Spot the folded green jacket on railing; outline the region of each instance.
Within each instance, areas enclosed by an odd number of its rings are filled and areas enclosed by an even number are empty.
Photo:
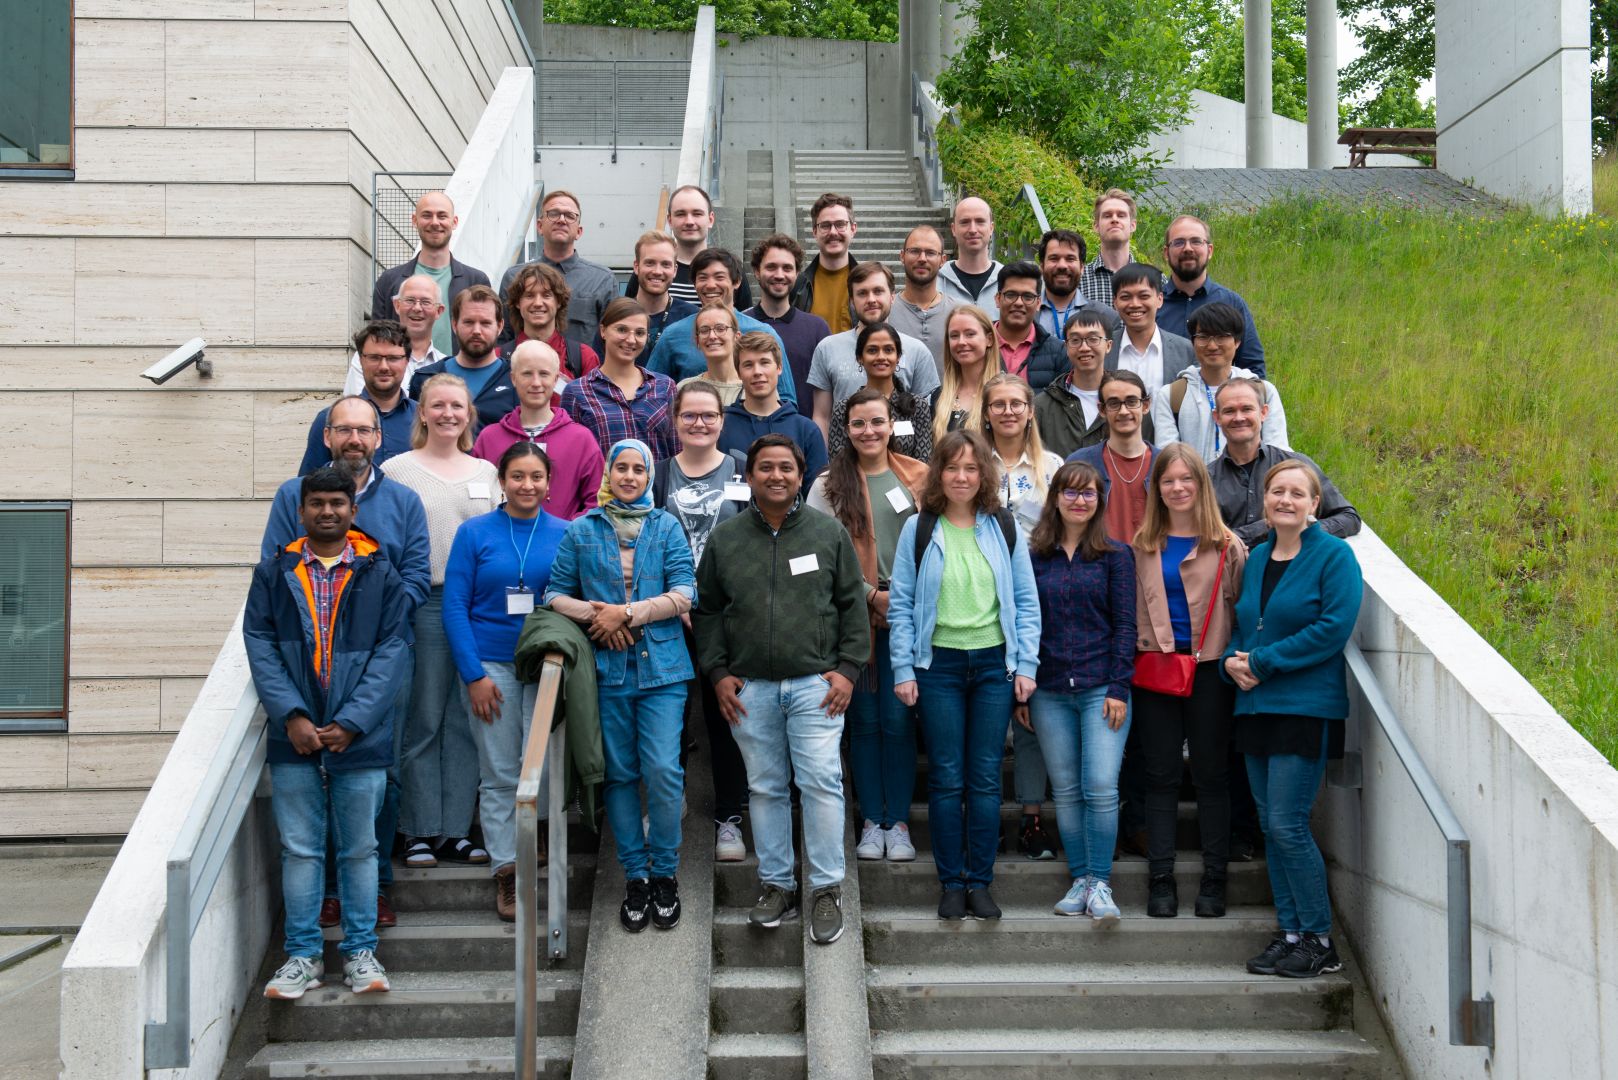
[[[515,665],[518,678],[526,682],[538,682],[546,654],[557,650],[566,661],[559,704],[566,727],[567,777],[566,802],[578,796],[583,822],[593,829],[604,772],[604,754],[597,697],[595,661],[592,643],[582,629],[570,619],[546,608],[538,608],[526,617],[516,648]]]

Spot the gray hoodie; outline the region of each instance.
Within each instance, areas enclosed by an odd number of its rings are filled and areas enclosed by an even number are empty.
[[[1189,365],[1174,380],[1185,379],[1187,385],[1178,415],[1171,409],[1171,383],[1154,393],[1151,409],[1154,446],[1162,448],[1173,442],[1185,442],[1196,448],[1206,462],[1211,462],[1223,451],[1224,441],[1213,419],[1212,393],[1202,379],[1199,365]],[[1261,428],[1262,443],[1290,450],[1285,414],[1280,396],[1273,384],[1264,379],[1269,412]],[[1233,366],[1230,377],[1255,378],[1248,370]]]

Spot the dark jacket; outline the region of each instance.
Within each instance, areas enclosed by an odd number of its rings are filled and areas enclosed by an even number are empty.
[[[520,406],[520,402],[512,380],[509,361],[502,355],[495,359],[496,370],[473,400],[477,418],[474,435],[484,426],[499,423],[504,416]],[[412,378],[409,388],[409,398],[419,403],[421,388],[430,377],[447,372],[447,364],[452,357],[420,368]]]
[[[790,292],[789,299],[792,306],[803,311],[812,311],[814,300],[814,282],[819,263],[819,256],[817,252],[810,260],[798,276]],[[862,260],[851,252],[849,254],[850,266],[858,265]],[[844,297],[845,303],[851,303],[851,297]]]
[[[718,448],[728,452],[739,452],[744,458],[754,440],[766,434],[777,433],[789,436],[803,451],[806,459],[802,491],[806,496],[814,480],[827,466],[828,458],[826,444],[818,426],[810,419],[802,415],[792,404],[784,403],[768,417],[759,417],[748,412],[741,399],[725,408],[724,426],[718,441]]]
[[[1065,459],[1079,449],[1102,442],[1106,439],[1108,432],[1104,414],[1099,408],[1093,423],[1085,424],[1083,405],[1080,400],[1067,390],[1065,376],[1053,380],[1035,396],[1034,407],[1036,423],[1044,448]]]
[[[1262,541],[1270,531],[1263,519],[1263,480],[1269,469],[1281,461],[1299,458],[1313,468],[1321,483],[1321,498],[1317,513],[1318,524],[1325,532],[1338,537],[1352,536],[1360,531],[1362,522],[1358,513],[1313,460],[1300,453],[1262,442],[1250,469],[1243,469],[1230,460],[1227,448],[1208,466],[1215,496],[1226,525],[1250,548]]]
[[[374,283],[370,317],[374,320],[397,320],[397,314],[393,306],[393,298],[405,280],[418,272],[416,257],[383,271]],[[451,256],[450,267],[451,271],[450,294],[445,306],[449,308],[453,303],[454,297],[473,284],[490,285],[490,280],[483,271],[460,262]]]
[[[243,616],[243,635],[253,681],[268,718],[268,761],[273,764],[296,763],[336,770],[391,767],[394,763],[393,716],[397,677],[406,654],[409,602],[395,570],[375,540],[353,529],[348,535],[357,555],[336,603],[330,658],[317,657],[313,597],[302,554],[307,537],[297,538],[255,567]],[[287,734],[287,721],[298,713],[308,717],[317,728],[335,722],[358,736],[343,753],[323,751],[305,756],[295,750]],[[316,673],[316,660],[329,664],[329,686],[323,689]]]
[[[515,654],[515,674],[524,682],[539,682],[546,653],[559,650],[564,658],[564,672],[556,722],[565,723],[568,772],[566,798],[569,802],[578,794],[584,823],[593,824],[604,774],[604,752],[600,722],[593,646],[581,627],[568,618],[541,606],[526,616]]]
[[[871,637],[865,597],[866,587],[852,539],[836,519],[801,503],[788,515],[779,532],[772,532],[753,503],[739,515],[714,527],[707,542],[697,573],[698,602],[692,616],[700,669],[714,683],[729,676],[774,681],[836,671],[854,682],[871,653]],[[812,560],[812,570],[799,563],[794,573],[793,561]]]
[[[1063,462],[1080,462],[1088,464],[1096,469],[1101,478],[1103,497],[1107,496],[1110,486],[1110,477],[1106,467],[1104,453],[1105,439],[1098,442],[1087,445],[1067,456]],[[1147,459],[1143,466],[1149,475],[1159,451],[1148,439],[1147,444]]]
[[[1037,394],[1056,378],[1066,374],[1071,368],[1063,342],[1035,322],[1033,344],[1028,356],[1022,376]]]

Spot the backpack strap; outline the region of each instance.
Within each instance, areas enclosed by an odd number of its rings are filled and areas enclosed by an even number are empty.
[[[995,515],[1007,547],[1008,555],[1015,552],[1019,534],[1013,513],[1002,507],[996,511]]]
[[[569,370],[570,378],[576,379],[582,377],[584,364],[581,344],[571,339],[565,339],[565,362]]]
[[[924,509],[918,512],[914,549],[914,562],[919,566],[936,526],[938,516]],[[1002,507],[995,512],[995,518],[1004,538],[1009,554],[1016,550],[1019,534],[1013,514]]]
[[[1182,377],[1176,379],[1169,387],[1172,414],[1177,418],[1188,388],[1188,380]]]

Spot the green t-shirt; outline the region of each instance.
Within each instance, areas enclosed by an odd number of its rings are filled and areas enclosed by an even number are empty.
[[[945,560],[937,604],[938,614],[932,641],[933,646],[965,650],[991,647],[1005,643],[999,619],[999,605],[992,568],[978,546],[974,529],[956,527],[940,516],[936,525],[942,536]]]
[[[418,263],[415,272],[433,279],[437,285],[444,310],[434,324],[432,334],[433,345],[441,353],[447,356],[454,354],[450,309],[450,293],[452,269],[449,265],[436,269],[423,266]]]
[[[916,513],[914,501],[893,472],[889,470],[877,475],[869,475],[865,477],[872,516],[879,578],[884,581],[891,580],[892,566],[901,531],[906,520]],[[896,490],[903,499],[905,510],[897,511],[889,493]]]

